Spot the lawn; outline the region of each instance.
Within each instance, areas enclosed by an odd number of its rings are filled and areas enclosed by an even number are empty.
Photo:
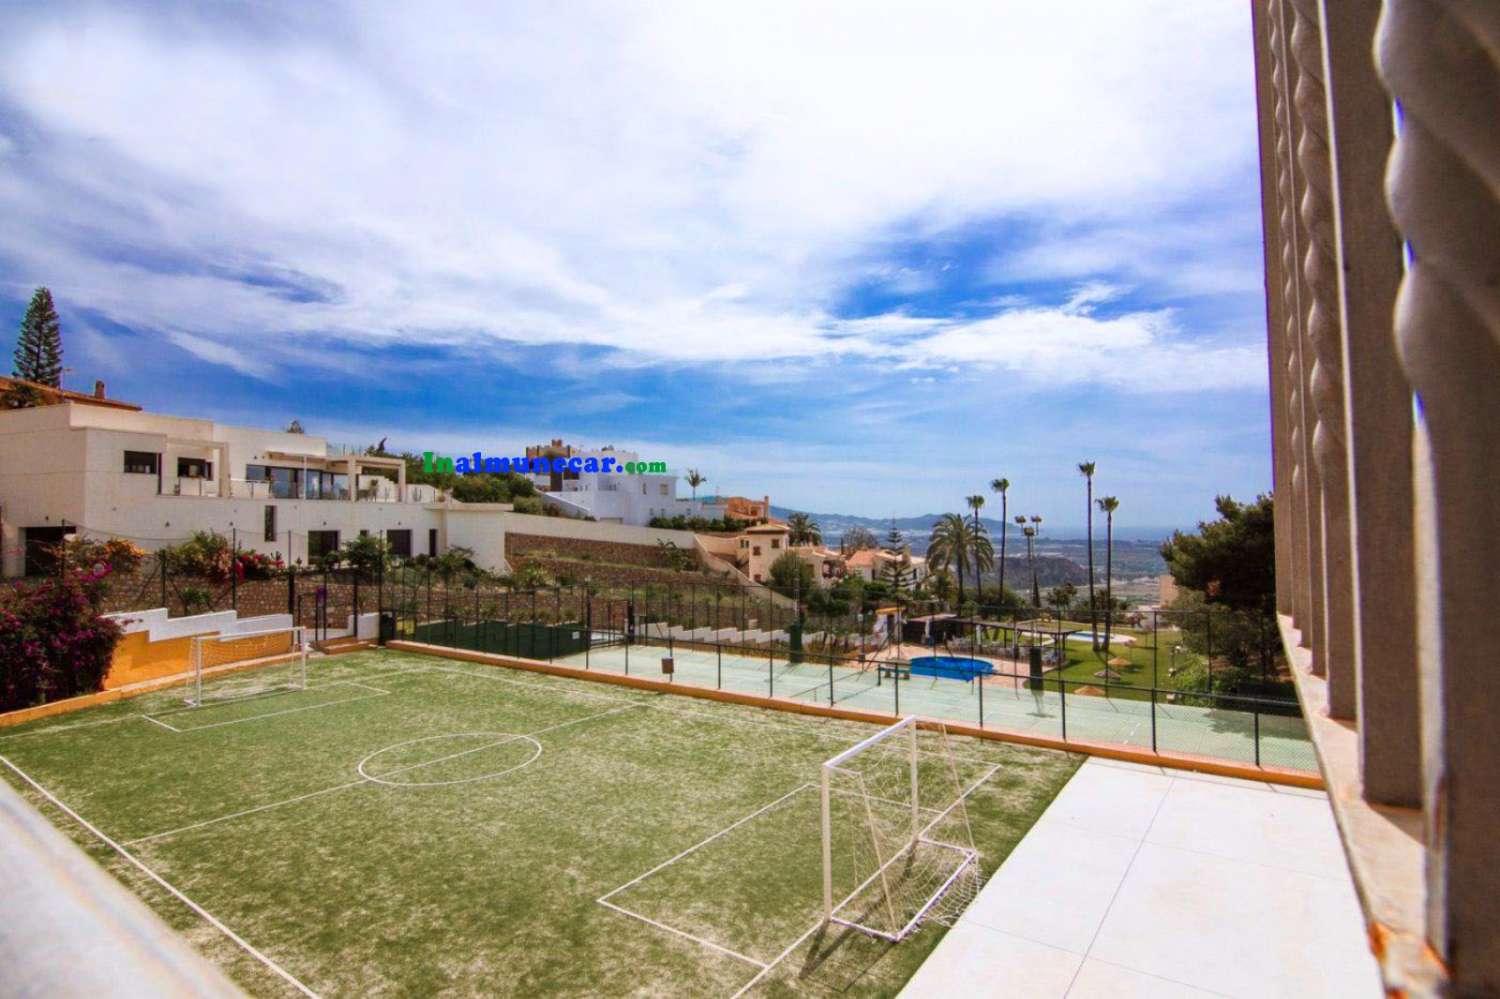
[[[254,995],[400,996],[411,995],[733,995],[753,982],[753,995],[895,995],[945,931],[933,922],[894,946],[850,931],[821,931],[819,763],[876,731],[873,726],[748,708],[383,650],[312,660],[308,689],[188,709],[175,689],[0,731],[0,773],[91,854]],[[996,868],[1079,765],[1077,756],[956,738],[950,742],[985,875]],[[259,960],[158,885],[59,807],[64,804],[266,956]],[[857,832],[853,826],[836,830],[836,852]],[[924,753],[938,751],[937,736],[924,735]]]

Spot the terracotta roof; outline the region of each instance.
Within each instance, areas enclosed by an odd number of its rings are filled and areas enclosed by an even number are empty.
[[[53,405],[65,402],[72,402],[140,412],[141,406],[121,401],[49,386],[14,377],[0,376],[0,392],[16,384],[30,386],[41,394],[47,401],[44,405]]]
[[[778,523],[767,523],[747,528],[744,533],[758,533],[762,534],[769,533],[788,533],[790,529],[786,524]]]

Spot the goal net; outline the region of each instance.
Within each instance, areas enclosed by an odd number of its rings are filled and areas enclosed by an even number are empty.
[[[950,925],[978,891],[981,873],[964,800],[964,793],[945,728],[930,721],[923,732],[912,716],[876,734],[823,763],[821,775],[824,908],[827,920],[888,941],[900,941],[929,919]]]
[[[244,698],[280,691],[305,688],[308,655],[302,626],[258,631],[194,637],[191,647],[191,658],[194,675],[192,694],[187,700],[194,705]],[[218,668],[241,665],[246,669],[228,671],[222,676],[214,675]]]

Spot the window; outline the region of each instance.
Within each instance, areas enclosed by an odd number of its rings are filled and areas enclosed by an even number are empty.
[[[669,483],[661,483],[659,487],[660,495],[664,496],[669,495]]]
[[[306,474],[306,499],[349,499],[347,474],[316,470],[309,470]]]
[[[314,559],[337,551],[339,547],[339,532],[335,530],[310,530],[308,534],[308,548],[309,560]]]
[[[776,550],[780,548],[780,539],[772,539],[770,543],[771,550]]]
[[[752,549],[752,555],[757,557],[761,555],[762,551],[760,546],[754,546]]]
[[[302,498],[301,484],[302,480],[302,469],[259,465],[246,465],[246,480],[252,482],[264,482],[269,483],[271,497],[281,499],[297,499]]]
[[[126,450],[124,454],[124,473],[157,475],[159,467],[159,457],[157,453],[133,451]]]
[[[748,539],[741,538],[739,542],[739,547],[742,549],[749,547],[749,543]]]
[[[428,532],[428,555],[434,555],[438,554],[438,532],[436,528],[431,528]]]
[[[277,540],[277,529],[276,506],[269,504],[265,507],[264,514],[264,540],[268,542],[273,542]]]
[[[177,458],[177,477],[182,478],[212,478],[212,462],[204,459],[192,458]]]
[[[753,581],[757,583],[763,582],[761,573],[756,573],[753,577]]]
[[[408,558],[412,556],[412,531],[408,529],[392,529],[386,531],[386,539],[390,549],[390,554],[397,557]]]

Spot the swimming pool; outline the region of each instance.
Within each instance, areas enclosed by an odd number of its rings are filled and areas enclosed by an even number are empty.
[[[970,680],[979,675],[987,675],[994,672],[993,665],[986,661],[966,657],[946,656],[926,656],[914,658],[910,661],[910,672],[914,675],[921,675]]]

